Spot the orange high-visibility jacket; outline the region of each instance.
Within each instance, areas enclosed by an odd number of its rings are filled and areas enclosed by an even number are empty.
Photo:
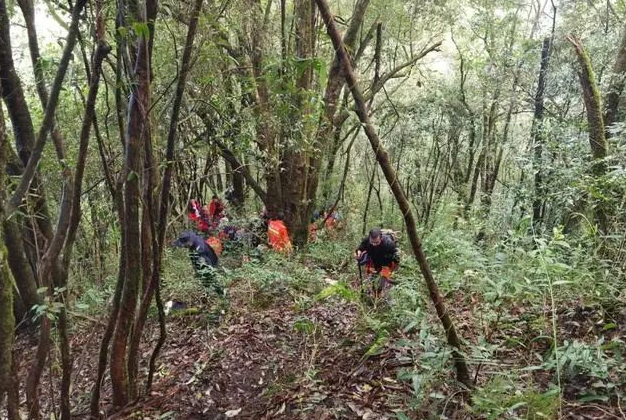
[[[316,238],[317,227],[315,223],[314,222],[309,224],[308,229],[309,237],[309,241],[313,242]]]
[[[282,220],[270,220],[268,224],[268,240],[269,244],[275,251],[282,252],[290,252],[292,249],[292,245],[289,236],[287,228]]]
[[[218,237],[211,236],[206,239],[206,244],[210,246],[215,252],[218,256],[221,255],[222,249],[223,251],[223,246],[221,241]]]

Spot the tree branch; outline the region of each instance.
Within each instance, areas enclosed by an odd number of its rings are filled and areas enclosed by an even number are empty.
[[[48,133],[53,125],[55,112],[64,78],[68,68],[74,46],[78,35],[80,15],[87,1],[88,0],[78,0],[73,10],[70,30],[68,31],[67,40],[52,87],[42,122],[35,145],[19,183],[7,206],[6,213],[6,217],[10,217],[15,211],[21,202],[35,175],[38,164],[42,156],[44,147]]]
[[[379,92],[390,79],[394,78],[403,70],[413,65],[418,61],[423,58],[431,52],[438,51],[443,41],[438,41],[424,49],[417,55],[409,60],[399,65],[390,71],[382,75],[378,82],[373,82],[363,97],[366,103],[373,99],[375,95]],[[354,105],[349,109],[344,110],[334,118],[334,123],[335,125],[343,123],[349,117],[352,112],[356,111],[356,107]]]
[[[246,181],[255,192],[260,199],[266,204],[267,198],[267,194],[265,190],[257,183],[255,179],[251,174],[248,167],[241,164],[232,151],[227,148],[225,144],[213,137],[210,141],[211,141],[217,145],[220,150],[222,157],[230,163],[234,171],[241,169],[243,176],[245,177]]]

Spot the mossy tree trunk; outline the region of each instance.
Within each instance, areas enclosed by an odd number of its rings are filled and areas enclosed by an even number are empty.
[[[602,113],[602,100],[595,77],[590,58],[581,41],[572,34],[566,38],[574,47],[580,67],[579,78],[583,93],[583,97],[586,109],[589,135],[589,141],[592,154],[592,173],[597,181],[607,173],[606,172],[607,165],[605,160],[608,153],[608,143],[606,139],[604,121]],[[593,204],[596,222],[601,233],[608,234],[609,224],[606,205],[601,199],[597,199]]]
[[[6,248],[0,241],[0,411],[2,408],[5,394],[9,392],[9,387],[12,382],[11,377],[11,362],[13,340],[14,336],[15,320],[13,313],[13,284],[14,284],[8,262],[8,253]],[[7,160],[8,145],[2,108],[0,105],[0,169],[0,212],[0,237],[2,235],[4,216],[4,205],[7,185],[5,168]],[[0,93],[3,91],[0,85]]]

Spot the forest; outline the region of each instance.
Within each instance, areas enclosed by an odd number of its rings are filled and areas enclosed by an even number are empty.
[[[0,0],[0,418],[9,420],[132,419],[446,419],[453,420],[626,419],[626,1],[613,0]]]

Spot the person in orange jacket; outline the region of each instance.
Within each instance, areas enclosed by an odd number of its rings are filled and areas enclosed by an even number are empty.
[[[289,236],[288,230],[283,220],[284,216],[280,212],[277,217],[269,220],[267,233],[268,235],[268,243],[275,251],[279,252],[290,253],[293,248]]]
[[[224,205],[217,195],[213,195],[208,207],[208,216],[210,221],[213,225],[213,228],[216,228],[218,223],[220,219],[223,215],[224,209]]]
[[[203,232],[207,232],[209,228],[209,220],[207,215],[198,201],[192,198],[188,206],[189,216],[188,214],[189,219],[196,224],[196,230]]]

